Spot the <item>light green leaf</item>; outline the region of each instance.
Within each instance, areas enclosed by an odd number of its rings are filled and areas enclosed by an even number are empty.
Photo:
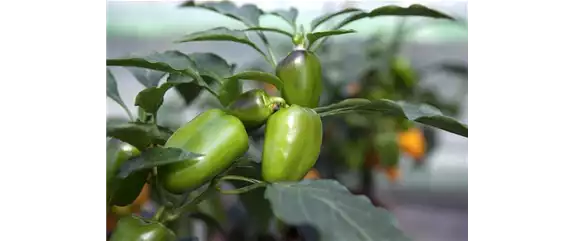
[[[309,33],[306,36],[306,37],[308,41],[308,46],[310,49],[315,41],[316,41],[324,37],[335,35],[339,35],[351,33],[355,33],[357,31],[353,30],[332,30],[330,31],[324,31]]]

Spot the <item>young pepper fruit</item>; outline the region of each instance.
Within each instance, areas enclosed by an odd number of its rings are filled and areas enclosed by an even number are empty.
[[[313,108],[318,107],[323,86],[322,79],[322,72],[320,60],[313,52],[300,48],[296,48],[285,57],[276,67],[276,74],[283,82],[283,87],[281,90],[281,96],[286,100],[289,105],[294,104],[301,106],[302,107]]]
[[[269,182],[292,181],[300,181],[314,165],[320,153],[322,141],[322,123],[318,114],[311,109],[292,104],[290,107],[281,109],[272,115],[268,120],[266,125],[262,156],[262,176],[265,181]]]
[[[134,215],[124,217],[119,220],[115,229],[110,238],[110,241],[173,241],[177,240],[176,234],[161,223],[156,221],[148,220],[142,218]]]
[[[192,190],[201,186],[226,169],[238,158],[242,156],[248,149],[248,135],[243,124],[238,118],[226,113],[219,109],[212,109],[202,113],[186,124],[175,131],[171,137],[166,142],[165,147],[174,147],[183,149],[190,152],[204,155],[197,158],[162,166],[158,168],[158,176],[163,185],[168,191],[176,194],[180,194],[188,190]]]
[[[261,127],[273,113],[281,107],[285,107],[285,100],[280,97],[269,96],[263,89],[253,89],[242,94],[227,106],[228,112],[241,120],[246,129],[255,129]]]
[[[107,180],[107,192],[108,204],[110,205],[123,207],[131,204],[139,195],[146,182],[147,178],[149,174],[149,170],[144,170],[132,173],[124,179],[120,179],[116,177],[123,163],[132,157],[140,155],[140,151],[136,148],[128,143],[122,142],[119,147],[119,149],[114,159],[108,161],[107,166],[106,178]]]

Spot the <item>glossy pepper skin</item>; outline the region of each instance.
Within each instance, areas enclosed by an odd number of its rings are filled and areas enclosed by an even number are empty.
[[[235,160],[243,155],[248,149],[248,135],[241,121],[232,115],[230,115],[219,109],[212,109],[202,113],[186,124],[178,129],[167,141],[165,146],[180,148],[190,152],[201,154],[204,156],[163,166],[158,169],[158,175],[165,188],[172,193],[179,194],[189,190],[197,188],[206,183],[211,179],[229,167]]]
[[[304,107],[313,108],[318,107],[323,86],[322,79],[322,71],[319,58],[312,52],[304,49],[296,49],[290,53],[277,65],[276,74],[283,82],[283,87],[281,90],[281,96],[286,100],[289,105],[294,104]]]
[[[136,156],[140,155],[140,151],[130,144],[121,142],[115,159],[108,161],[107,166],[106,178],[107,180],[107,188],[108,204],[122,207],[131,204],[139,195],[146,182],[149,170],[145,170],[132,173],[124,179],[117,178],[116,176],[120,170],[122,164],[130,158]]]
[[[110,241],[176,241],[177,238],[173,231],[172,231],[159,222],[148,220],[146,220],[140,217],[131,215],[124,217],[119,220],[115,229],[113,233],[110,238]]]
[[[253,89],[242,94],[227,106],[228,113],[233,115],[242,121],[246,129],[255,129],[263,125],[271,115],[281,107],[285,105],[285,101],[280,97],[270,97],[264,90],[258,89]]]
[[[322,141],[322,123],[318,114],[311,109],[292,104],[290,107],[281,109],[275,113],[268,119],[265,132],[265,137],[262,156],[262,176],[265,181],[269,182],[292,181],[298,181],[302,179],[315,164],[319,155]]]

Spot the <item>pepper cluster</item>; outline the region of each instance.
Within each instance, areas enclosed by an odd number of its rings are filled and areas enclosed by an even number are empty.
[[[200,157],[157,167],[157,176],[164,189],[174,194],[180,194],[200,187],[208,182],[227,169],[246,153],[249,147],[249,131],[260,128],[265,124],[265,140],[263,146],[261,175],[264,181],[269,182],[298,181],[304,179],[316,163],[321,148],[323,132],[321,118],[312,108],[317,107],[322,89],[321,68],[319,60],[311,51],[298,48],[289,53],[277,66],[276,74],[282,81],[281,97],[270,96],[263,89],[254,89],[243,93],[223,109],[211,109],[202,113],[175,131],[167,141],[164,147],[175,147],[190,152],[203,154]],[[108,165],[108,193],[114,193],[108,204],[112,206],[124,206],[132,204],[146,182],[149,172],[135,172],[127,178],[119,180],[114,178],[123,162],[129,158],[140,154],[139,150],[125,142],[113,165]],[[111,236],[111,240],[176,240],[175,234],[160,221],[154,218],[149,220],[135,215],[122,217],[117,223],[116,230]]]

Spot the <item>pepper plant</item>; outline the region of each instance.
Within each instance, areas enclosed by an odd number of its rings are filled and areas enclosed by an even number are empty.
[[[408,236],[402,232],[391,214],[384,209],[376,207],[365,196],[355,195],[334,179],[303,179],[312,169],[322,151],[324,121],[333,116],[379,114],[402,123],[416,122],[466,137],[468,133],[467,125],[443,114],[436,107],[381,98],[351,98],[324,105],[319,102],[323,88],[323,73],[320,58],[315,52],[327,38],[357,32],[343,27],[360,19],[387,16],[417,16],[455,21],[451,16],[418,4],[405,7],[392,5],[382,6],[371,11],[349,8],[317,17],[306,27],[296,24],[298,12],[295,8],[266,12],[251,4],[238,6],[226,1],[199,3],[188,1],[180,6],[184,8],[201,8],[227,16],[244,24],[245,29],[231,29],[220,27],[186,35],[175,41],[182,44],[204,41],[229,41],[248,46],[261,55],[275,71],[267,72],[254,70],[236,71],[235,66],[214,53],[185,53],[173,50],[123,58],[107,59],[107,66],[127,67],[146,88],[136,95],[137,116],[130,113],[118,92],[116,80],[111,72],[107,71],[107,96],[114,100],[126,110],[130,122],[108,123],[107,201],[108,213],[112,208],[130,205],[147,181],[160,205],[153,217],[127,216],[120,218],[110,240],[185,240],[193,237],[175,231],[172,226],[180,220],[188,218],[204,201],[209,200],[216,194],[238,195],[256,222],[256,234],[286,234],[290,226],[310,226],[315,232],[315,240],[409,240]],[[207,110],[174,130],[158,124],[158,111],[163,106],[165,92],[174,87],[187,102],[192,102],[199,91],[205,91],[216,97],[220,107]],[[285,56],[275,56],[266,33],[280,34],[292,40],[294,50]],[[243,79],[271,84],[280,92],[280,96],[270,96],[263,90],[243,91]],[[259,19],[264,14],[274,15],[284,20],[291,26],[290,30],[260,26]],[[259,159],[249,155],[252,137],[263,131],[264,140]],[[348,16],[327,30],[318,30],[321,25],[343,14]],[[261,39],[263,47],[252,41],[253,35]],[[167,77],[165,83],[159,84],[162,77]],[[224,184],[231,184],[235,189],[227,188]]]

